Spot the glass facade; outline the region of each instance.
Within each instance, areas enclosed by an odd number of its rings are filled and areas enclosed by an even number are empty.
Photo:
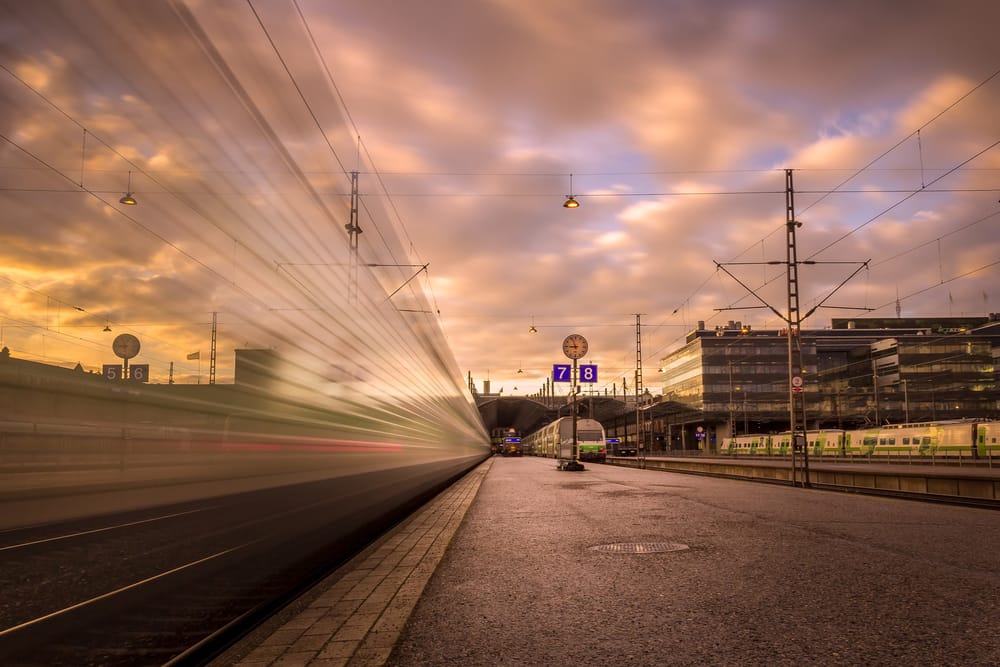
[[[664,400],[677,402],[702,411],[707,422],[725,422],[727,428],[739,433],[759,430],[766,424],[788,419],[790,382],[788,344],[788,337],[780,332],[757,332],[726,331],[722,332],[697,332],[682,349],[664,359],[661,366]],[[816,377],[816,346],[810,341],[793,339],[792,343],[800,346],[804,366],[793,373],[804,378],[803,388],[807,396],[819,392],[819,387],[810,378]]]
[[[898,423],[963,418],[1000,418],[994,349],[1000,348],[1000,325],[978,332],[968,327],[968,317],[959,324],[942,317],[926,328],[915,328],[912,320],[901,320],[899,329],[858,326],[837,329],[805,330],[791,342],[800,346],[803,367],[792,374],[801,377],[805,400],[805,417],[808,428],[847,428],[874,423]],[[701,421],[720,435],[780,431],[788,428],[790,376],[787,333],[783,331],[754,331],[743,327],[693,331],[684,346],[661,360],[662,399],[700,412]]]

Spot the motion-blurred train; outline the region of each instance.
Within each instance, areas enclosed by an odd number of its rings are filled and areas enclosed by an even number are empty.
[[[339,483],[354,476],[367,478],[366,492],[353,499],[357,511],[351,518],[324,528],[333,540],[436,491],[488,457],[487,434],[471,401],[460,395],[442,397],[418,411],[401,400],[395,402],[371,395],[366,404],[330,400],[316,406],[289,397],[279,390],[266,392],[253,385],[177,385],[111,381],[101,376],[0,355],[0,468],[14,480],[0,507],[0,530],[30,523],[54,522],[86,514],[91,503],[43,502],[50,487],[67,499],[72,492],[88,493],[97,482],[118,503],[104,512],[226,495],[232,489],[242,493],[304,484]],[[38,515],[27,513],[23,503],[37,505]],[[32,475],[33,484],[20,483],[20,478]]]
[[[831,429],[806,432],[806,447],[809,454],[822,457],[887,456],[970,458],[986,458],[1000,455],[1000,421],[953,420],[945,421],[878,426],[852,430]],[[787,432],[778,434],[752,434],[725,438],[720,444],[720,453],[736,455],[784,456],[792,454],[791,436]]]
[[[524,438],[525,448],[534,455],[553,458],[572,459],[573,433],[573,419],[569,417],[561,417]],[[607,448],[604,428],[599,421],[591,419],[577,419],[577,457],[579,461],[605,463],[607,454]]]

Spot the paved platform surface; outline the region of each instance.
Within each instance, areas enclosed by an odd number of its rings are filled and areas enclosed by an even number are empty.
[[[994,630],[1000,611],[1000,516],[997,512],[593,464],[581,473],[557,471],[552,460],[530,458],[492,458],[442,496],[361,559],[235,665],[641,665],[1000,665],[1000,634]]]

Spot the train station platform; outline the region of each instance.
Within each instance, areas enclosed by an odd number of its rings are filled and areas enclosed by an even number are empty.
[[[1000,665],[1000,638],[989,621],[1000,614],[999,522],[995,511],[594,464],[581,472],[559,471],[551,459],[490,458],[213,665],[283,665],[732,665]]]

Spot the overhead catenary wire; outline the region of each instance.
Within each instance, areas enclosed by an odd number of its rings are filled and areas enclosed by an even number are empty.
[[[926,193],[927,189],[916,189],[906,190],[907,196],[883,209],[846,233],[809,255],[804,261],[811,260],[838,243],[867,226],[875,222],[887,213],[896,208],[903,203],[919,194]],[[933,180],[931,184],[940,180],[954,173],[972,161],[980,157],[1000,144],[1000,139],[950,168]],[[951,233],[957,233],[994,216],[996,212],[985,216],[956,230]],[[710,275],[686,300],[690,300],[707,284],[711,277]],[[943,283],[943,277],[942,281],[926,289],[917,291],[903,298],[907,298],[924,292]],[[782,277],[779,275],[773,278],[769,281],[764,282],[761,286],[766,285]],[[983,269],[978,269],[965,275],[972,275]],[[738,257],[746,253],[750,249],[748,248],[735,257]],[[781,230],[779,228],[775,228],[771,235]],[[737,303],[748,297],[743,295]],[[878,310],[886,306],[882,305],[874,310]],[[884,261],[875,262],[875,264],[885,263]],[[676,339],[672,342],[676,343]],[[993,265],[988,265],[986,268]]]
[[[372,170],[368,173],[374,173],[379,178],[373,179],[369,179],[369,182],[376,181],[380,184],[380,186],[384,188],[388,183],[381,181],[381,171],[377,169]],[[692,309],[696,306],[692,305],[695,303],[691,300],[686,300],[684,304],[687,304],[683,310],[682,308],[683,317],[687,316],[687,311],[688,307]],[[378,209],[377,207],[373,205],[370,211],[370,213],[373,217],[381,214],[383,211],[382,209]],[[647,192],[643,193],[637,193],[637,196],[658,196],[650,193],[656,188],[646,188]],[[396,203],[395,197],[397,196],[394,192],[393,194],[389,194],[385,195],[389,198],[387,201],[391,201],[394,209],[395,209],[395,201]],[[305,18],[301,14],[301,10],[299,7],[297,2],[295,2],[295,6],[296,10],[300,12],[300,16],[305,24]],[[368,147],[364,145],[365,153],[369,158],[373,157],[368,153]],[[362,148],[362,144],[360,141],[360,133],[356,133],[359,138],[358,146],[360,150],[361,146]],[[683,324],[667,324],[664,326],[683,326]],[[354,121],[355,120],[351,117],[348,118],[353,125]],[[586,172],[579,170],[573,170],[581,174]],[[847,190],[842,190],[843,194],[847,194],[850,192]],[[371,196],[383,196],[379,193],[375,193]],[[600,195],[603,196],[616,196],[612,193],[608,195]],[[674,317],[670,317],[668,321],[674,321]],[[311,31],[310,33],[310,38],[313,38]],[[90,141],[86,137],[85,135],[85,141]],[[304,169],[302,173],[308,173]],[[320,192],[323,193],[323,189],[319,189]],[[749,171],[760,171],[758,170],[746,170]],[[534,195],[529,195],[525,194],[524,196],[532,196]],[[295,102],[296,106],[299,102]],[[339,89],[337,91],[339,96]],[[400,219],[400,225],[402,222]],[[411,248],[412,246],[412,240],[411,242]],[[234,258],[234,264],[236,263]],[[217,266],[215,263],[213,266]],[[710,173],[709,171],[705,173]],[[430,284],[430,281],[427,282]],[[81,181],[83,180],[81,177]],[[89,150],[89,148],[86,149]],[[405,227],[402,228],[405,229]],[[259,2],[258,5],[259,7]],[[346,104],[345,107],[346,109]],[[85,134],[86,136],[86,131]],[[360,163],[360,158],[359,161]],[[655,172],[650,172],[653,173]],[[620,196],[622,195],[617,195]],[[366,206],[367,208],[367,203]],[[398,210],[397,213],[398,215]],[[381,218],[380,221],[381,223]],[[281,259],[283,258],[278,258]]]
[[[807,259],[812,259],[848,237],[859,231],[910,199],[926,191],[922,188],[913,190],[905,197],[872,216],[864,222],[856,226],[841,236],[811,254]],[[932,184],[950,175],[956,171],[962,166],[980,157],[994,148],[1000,145],[999,139],[988,146],[982,149],[935,179],[930,183]]]
[[[360,158],[363,151],[372,168],[378,182],[398,223],[399,227],[406,238],[412,252],[414,247],[402,218],[376,166],[373,157],[362,139],[362,135],[344,96],[334,77],[329,65],[297,0],[293,0],[293,5],[314,52],[321,64],[326,80],[331,87],[357,139],[356,146],[359,165],[358,171],[360,175]],[[366,201],[362,198],[361,205],[366,211],[384,246],[397,263],[402,263],[394,254]],[[440,313],[432,289],[432,285],[428,279],[427,284],[434,306],[434,312]],[[324,137],[331,152],[337,154],[324,133]],[[280,53],[272,39],[271,44],[280,59]],[[338,156],[337,160],[346,175],[347,172]],[[308,104],[298,88],[303,103]],[[313,113],[314,118],[319,128],[319,122]],[[247,0],[252,7],[252,0]]]
[[[942,109],[932,117],[861,167],[855,170],[838,185],[809,205],[797,212],[797,218],[834,193],[842,191],[843,187],[861,174],[875,169],[874,165],[904,144],[913,136],[947,114],[968,98],[1000,75],[1000,69],[998,69]],[[831,247],[862,227],[872,223],[894,207],[891,207],[870,218],[862,225],[815,253],[810,258]],[[683,304],[688,303],[712,280],[710,274],[671,313],[676,314]],[[961,163],[952,167],[932,182],[936,182],[946,175],[954,173],[973,159],[996,145],[994,144]],[[908,191],[907,200],[922,191],[928,192],[925,182],[920,190]],[[775,228],[768,237],[782,230],[784,225]],[[744,250],[733,258],[738,258],[748,251]]]
[[[874,158],[843,181],[841,187],[866,171],[902,145],[911,138],[915,136],[919,137],[919,133],[953,109],[966,99],[1000,75],[1000,69],[998,69],[948,105],[909,134],[902,138],[895,144]],[[811,203],[800,211],[800,215],[820,203],[825,197]],[[838,191],[841,186],[837,186],[832,192]],[[923,171],[922,158],[921,153],[921,171]]]

